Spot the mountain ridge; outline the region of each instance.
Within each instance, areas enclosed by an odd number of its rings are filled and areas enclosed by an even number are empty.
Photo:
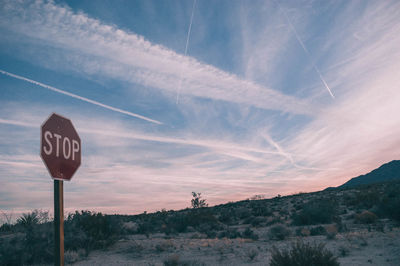
[[[334,188],[343,188],[354,187],[360,185],[364,185],[377,183],[389,181],[394,180],[400,180],[400,160],[393,160],[387,163],[386,163],[366,174],[362,175],[352,178],[343,184]]]

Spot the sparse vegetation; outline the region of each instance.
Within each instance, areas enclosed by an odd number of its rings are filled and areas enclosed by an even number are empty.
[[[400,183],[394,182],[350,188],[267,199],[248,200],[211,207],[206,207],[206,201],[196,192],[192,207],[178,211],[168,211],[164,209],[156,212],[129,216],[117,215],[108,215],[87,211],[74,212],[65,219],[65,253],[67,262],[72,263],[83,259],[93,250],[106,248],[113,244],[120,245],[119,239],[123,242],[120,252],[131,258],[142,258],[150,254],[156,254],[165,265],[201,265],[192,261],[182,260],[183,257],[174,258],[171,253],[182,254],[178,252],[188,247],[177,239],[186,239],[203,245],[196,246],[196,252],[211,252],[212,248],[222,251],[221,260],[229,261],[236,250],[244,248],[240,255],[246,262],[264,258],[266,247],[260,247],[258,240],[287,240],[292,232],[304,239],[317,239],[324,242],[330,239],[336,239],[334,245],[348,236],[352,239],[350,243],[361,249],[372,243],[368,235],[353,235],[355,229],[373,232],[398,232],[400,203]],[[47,211],[36,211],[27,213],[18,218],[15,224],[5,222],[0,228],[0,265],[22,265],[51,263],[53,259],[53,226]],[[312,254],[317,245],[302,246],[296,245],[289,251],[275,251],[276,255],[275,262],[298,257],[297,251],[302,249]],[[339,248],[334,251],[336,255],[343,257],[349,255],[349,249],[342,248],[347,243],[340,243]],[[131,238],[143,239],[152,242],[156,234],[158,240],[149,246],[140,242],[132,244]],[[321,257],[329,257],[325,251],[317,255]],[[215,247],[213,243],[225,243],[221,246]],[[361,199],[366,199],[367,203],[361,203]],[[314,237],[321,235],[327,237]]]
[[[180,256],[177,254],[173,254],[169,256],[164,260],[164,266],[204,266],[205,264],[201,262],[195,261],[191,261],[181,260]]]
[[[306,243],[298,242],[293,244],[290,250],[285,249],[283,250],[278,250],[277,248],[273,248],[271,261],[269,266],[290,266],[294,265],[299,266],[322,265],[327,266],[338,266],[339,264],[336,257],[328,250],[321,244],[317,245],[313,245]]]
[[[319,235],[324,235],[326,234],[326,230],[325,227],[321,226],[315,226],[317,227],[313,227],[310,229],[310,233],[312,236]]]
[[[330,223],[336,218],[337,212],[337,204],[333,201],[329,199],[318,199],[320,200],[315,200],[308,202],[304,204],[299,212],[292,215],[293,223],[296,225],[312,225],[319,224]]]
[[[14,234],[7,238],[2,238],[0,245],[0,265],[29,265],[34,264],[49,263],[53,261],[54,246],[53,233],[53,223],[48,220],[48,212],[46,212],[36,210],[32,212],[23,214],[12,227]],[[87,211],[83,211],[70,214],[65,222],[65,227],[64,242],[67,259],[73,261],[77,259],[88,255],[91,250],[107,247],[115,242],[120,236],[119,222],[111,216],[106,216],[99,213],[94,213]],[[84,254],[81,253],[84,249]]]
[[[218,238],[226,238],[233,239],[241,237],[240,231],[239,233],[237,229],[231,229],[227,228],[229,229],[222,231],[218,234]]]
[[[378,218],[373,212],[367,211],[362,211],[364,212],[355,215],[355,220],[357,223],[368,224],[374,223],[376,222]]]
[[[257,240],[259,237],[255,232],[248,227],[247,227],[245,231],[242,234],[243,237],[246,238],[254,240]]]
[[[258,255],[259,254],[258,250],[257,250],[253,248],[248,250],[247,249],[246,254],[250,261],[254,261]]]
[[[268,232],[268,237],[272,240],[283,240],[289,236],[290,236],[291,232],[291,230],[286,226],[282,224],[278,224],[271,227]]]
[[[122,227],[119,220],[115,217],[89,211],[85,211],[77,212],[69,215],[65,222],[65,248],[68,250],[73,250],[84,249],[88,255],[91,250],[104,248],[114,243],[119,238]]]
[[[0,265],[20,265],[46,263],[53,261],[53,228],[50,223],[40,223],[39,215],[40,211],[36,210],[30,213],[25,213],[18,219],[16,224],[9,227],[14,233],[0,242]]]

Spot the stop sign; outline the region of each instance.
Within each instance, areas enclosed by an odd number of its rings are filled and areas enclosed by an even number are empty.
[[[41,126],[41,157],[53,179],[69,181],[80,165],[81,163],[81,140],[70,120],[57,114],[53,113]]]

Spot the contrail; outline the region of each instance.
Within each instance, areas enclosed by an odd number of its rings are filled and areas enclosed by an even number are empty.
[[[280,10],[284,15],[289,25],[294,33],[296,37],[296,38],[305,52],[309,58],[311,58],[311,54],[310,53],[306,47],[298,34],[298,33],[293,25],[286,12],[281,7],[277,1],[274,1],[277,5]],[[325,87],[328,91],[332,98],[335,99],[335,97],[332,92],[322,75],[321,73],[313,61],[312,60],[312,65],[315,70],[319,76]]]
[[[278,143],[273,140],[268,134],[262,134],[262,137],[267,140],[267,142],[275,148],[280,155],[286,158],[294,165],[295,165],[295,163],[291,154],[287,153],[282,149]]]
[[[296,168],[304,170],[324,171],[328,171],[339,170],[339,168],[325,168],[307,167],[303,166],[296,163],[293,158],[292,154],[285,152],[280,145],[276,142],[267,134],[263,134],[260,136],[264,137],[270,145],[272,145],[277,150],[278,154],[284,157],[291,162],[292,165]]]
[[[196,3],[196,0],[194,0],[193,3],[192,10],[189,27],[187,35],[185,48],[184,55],[185,57],[187,54],[187,53],[190,37],[192,25],[194,14],[195,7]],[[176,104],[178,104],[179,100],[179,96],[182,84],[182,70],[183,66],[181,66],[180,74],[180,78],[177,95]]]
[[[96,105],[107,109],[110,110],[131,116],[137,118],[150,122],[161,125],[163,124],[162,122],[148,118],[144,116],[127,111],[107,105],[75,94],[59,89],[56,88],[30,79],[14,74],[8,72],[0,69],[0,73],[14,78],[28,82],[47,89],[61,94],[69,96],[76,99]]]

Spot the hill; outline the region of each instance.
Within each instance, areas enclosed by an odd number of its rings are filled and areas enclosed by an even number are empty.
[[[400,160],[394,160],[390,162],[385,164],[384,164],[378,168],[366,174],[355,177],[351,179],[342,185],[337,188],[354,187],[360,185],[364,185],[384,182],[394,180],[400,180]]]
[[[274,259],[281,258],[281,254],[303,254],[307,259],[321,254],[338,262],[342,265],[400,265],[400,179],[381,183],[284,196],[279,196],[268,199],[251,199],[208,207],[204,204],[192,204],[192,208],[175,211],[165,209],[152,213],[145,212],[137,215],[109,215],[88,211],[78,211],[68,214],[64,223],[65,264],[73,264],[77,266],[98,265],[187,265],[195,266],[208,265],[289,265],[287,264],[273,264]],[[0,228],[0,265],[49,265],[53,259],[53,223],[46,212],[36,210],[19,218],[16,224],[3,224]],[[389,171],[385,165],[375,171]],[[308,264],[302,265],[331,265],[326,263]],[[390,169],[398,162],[388,164]],[[194,202],[202,202],[199,196]],[[199,194],[192,194],[195,200]],[[315,243],[311,247],[306,243]]]

